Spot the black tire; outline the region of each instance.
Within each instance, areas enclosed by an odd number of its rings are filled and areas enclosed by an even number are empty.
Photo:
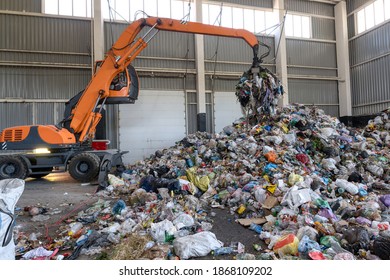
[[[44,177],[51,173],[52,169],[53,168],[39,168],[41,169],[37,169],[33,171],[45,172],[44,173],[36,174],[30,174],[29,177],[37,179]]]
[[[84,183],[93,181],[97,176],[99,172],[100,164],[100,158],[96,155],[92,153],[80,153],[73,157],[70,161],[68,168],[69,173],[71,177],[80,182]]]
[[[11,156],[1,156],[0,159],[0,179],[9,179],[13,178],[24,179],[27,177],[28,173],[28,169],[26,164],[23,160],[23,159],[18,156],[14,156],[10,155]]]

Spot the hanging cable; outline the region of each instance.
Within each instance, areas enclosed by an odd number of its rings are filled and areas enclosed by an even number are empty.
[[[188,33],[187,35],[187,40],[186,53],[185,58],[184,56],[186,62],[185,65],[185,72],[183,80],[183,86],[185,94],[186,94],[186,82],[188,71],[189,53],[189,41],[190,37]],[[188,4],[188,10],[189,10],[186,16],[183,17],[181,21],[183,24],[187,22],[188,22],[189,18],[190,18],[191,6],[190,1]],[[184,20],[187,16],[187,20],[185,22]]]
[[[129,24],[130,24],[130,21],[126,19],[119,13],[113,8],[111,6],[111,11],[112,9],[115,13],[117,15],[122,19]]]
[[[276,52],[275,50],[275,55],[274,60],[276,59],[279,49],[282,35],[284,31],[284,28],[287,14],[287,10],[286,10],[284,15],[282,23],[281,23],[282,25],[278,42]]]
[[[145,12],[142,10],[137,10],[134,15],[134,21],[138,20],[137,19],[137,16],[140,14],[142,14],[146,16],[146,17],[150,17],[150,15],[149,15]]]
[[[184,16],[180,21],[182,24],[186,24],[189,20],[190,21],[191,6],[191,2],[189,0],[188,5],[188,13],[185,15]]]
[[[215,80],[216,71],[217,63],[218,53],[220,38],[218,35],[217,39],[216,50],[213,57],[214,57],[214,67],[213,71],[212,80],[211,90],[214,94]],[[223,3],[221,3],[220,10],[220,11],[214,23],[214,26],[217,21],[218,21],[218,25],[221,26],[222,22],[222,15],[223,7]]]
[[[113,26],[112,28],[113,22],[113,17],[111,9],[110,0],[107,0],[107,2],[109,10],[109,19],[110,23],[111,35],[110,33],[111,41],[111,46],[114,45],[113,30]]]

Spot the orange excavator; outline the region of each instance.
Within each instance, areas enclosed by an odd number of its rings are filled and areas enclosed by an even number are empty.
[[[105,104],[132,104],[137,100],[139,91],[139,79],[135,70],[131,63],[147,46],[149,41],[161,30],[167,31],[240,38],[253,48],[253,63],[249,72],[254,73],[259,71],[261,60],[258,56],[259,42],[254,34],[244,29],[235,29],[164,18],[149,17],[137,20],[130,24],[107,53],[103,61],[96,63],[94,75],[85,89],[69,100],[66,104],[63,121],[56,125],[35,125],[11,127],[3,130],[0,134],[0,162],[0,179],[33,177],[38,178],[45,176],[54,171],[68,171],[73,178],[81,182],[88,182],[99,177],[99,184],[105,180],[106,175],[112,168],[123,166],[122,159],[123,152],[116,150],[95,150],[92,146],[97,126],[102,117],[102,110]],[[146,27],[150,27],[144,36],[136,39],[141,30]]]

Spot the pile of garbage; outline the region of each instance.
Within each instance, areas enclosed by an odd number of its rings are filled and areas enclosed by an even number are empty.
[[[216,134],[201,132],[189,135],[169,148],[157,151],[148,158],[130,166],[119,176],[109,175],[109,187],[97,193],[99,200],[90,207],[80,212],[60,228],[58,238],[48,246],[41,246],[22,255],[23,259],[38,258],[75,259],[82,255],[113,259],[187,259],[206,256],[231,255],[238,259],[390,259],[390,110],[384,111],[362,129],[347,127],[336,118],[327,115],[318,108],[294,104],[281,108],[271,106],[272,102],[251,105],[250,100],[242,106],[253,106],[246,117],[239,119]],[[258,254],[248,254],[239,241],[233,244],[223,244],[213,232],[214,221],[213,212],[215,208],[227,210],[238,224],[247,228],[258,236],[259,243],[253,245]],[[251,81],[250,93],[254,93],[253,81],[266,91],[272,86],[275,101],[283,90],[275,83],[270,83],[272,76],[263,76],[263,80]],[[250,85],[243,79],[237,92]]]

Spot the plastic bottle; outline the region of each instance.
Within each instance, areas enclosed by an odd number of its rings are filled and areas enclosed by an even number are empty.
[[[260,225],[253,223],[251,223],[249,228],[259,234],[262,232],[262,227]]]
[[[214,255],[220,255],[231,254],[235,251],[234,250],[232,247],[220,247],[222,248],[218,248],[213,251],[214,253]]]
[[[82,229],[83,225],[81,222],[74,222],[76,223],[72,223],[69,232],[68,230],[68,234],[69,236],[73,236],[74,234]]]

